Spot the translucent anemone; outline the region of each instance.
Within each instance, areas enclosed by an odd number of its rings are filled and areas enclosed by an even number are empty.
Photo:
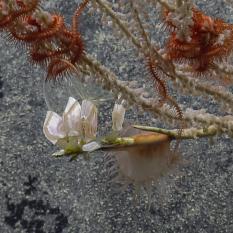
[[[129,136],[134,139],[136,145],[120,148],[115,150],[108,155],[109,157],[111,166],[110,171],[111,176],[116,177],[113,179],[117,181],[124,185],[129,185],[131,184],[135,186],[136,190],[140,190],[140,187],[144,187],[148,193],[149,196],[151,188],[153,183],[159,182],[160,178],[173,172],[181,160],[181,157],[171,149],[171,139],[168,135],[157,133],[146,132],[141,130],[137,130],[132,128],[128,128],[124,133],[124,136]]]

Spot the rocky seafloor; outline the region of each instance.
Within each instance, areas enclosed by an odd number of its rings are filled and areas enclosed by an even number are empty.
[[[187,163],[160,188],[154,186],[153,190],[151,207],[147,211],[147,196],[143,195],[140,202],[135,204],[133,200],[133,194],[130,188],[123,192],[114,185],[109,177],[104,162],[104,152],[96,152],[89,161],[80,156],[76,161],[70,162],[68,158],[62,158],[56,159],[50,155],[57,149],[43,136],[42,128],[47,109],[44,99],[42,84],[45,74],[42,68],[30,65],[24,49],[11,45],[4,37],[0,39],[0,233],[98,233],[108,232],[147,233],[151,232],[166,233],[194,232],[207,233],[233,233],[233,146],[232,139],[225,137],[217,138],[212,145],[207,139],[189,140],[182,142],[181,149],[184,158]],[[85,32],[85,39],[88,52],[95,55],[105,64],[118,73],[118,62],[122,63],[122,76],[129,75],[136,79],[141,79],[140,71],[132,57],[126,55],[131,53],[132,49],[126,50],[120,43],[112,42],[112,34],[107,30],[102,30],[100,26],[100,17],[91,16],[84,19],[80,29]],[[44,3],[45,7],[61,12],[69,19],[79,1],[69,0],[65,1],[48,1]],[[199,99],[180,98],[184,102],[189,102],[196,108],[202,107]],[[109,117],[103,111],[100,116],[102,126],[111,124]],[[215,1],[215,10],[219,17],[227,8],[222,7],[219,1]],[[140,122],[149,122],[150,118],[143,113],[140,117]],[[214,111],[214,102],[206,104],[210,111]],[[124,70],[125,66],[130,71],[126,74]],[[107,102],[105,108],[110,109]]]

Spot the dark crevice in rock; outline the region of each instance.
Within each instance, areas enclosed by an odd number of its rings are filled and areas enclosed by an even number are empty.
[[[27,182],[23,183],[26,187],[25,192],[25,197],[21,199],[21,201],[17,203],[13,201],[8,195],[5,196],[6,200],[6,208],[9,214],[5,218],[5,223],[14,229],[18,228],[19,226],[27,233],[46,233],[44,227],[48,218],[53,218],[52,224],[49,225],[50,229],[49,233],[62,233],[64,229],[68,226],[68,218],[61,212],[59,207],[51,207],[50,203],[41,199],[35,199],[34,195],[37,190],[34,184],[39,180],[35,177],[29,176]]]

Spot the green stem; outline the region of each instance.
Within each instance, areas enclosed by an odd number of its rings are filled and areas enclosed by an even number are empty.
[[[105,138],[101,140],[101,143],[104,145],[102,146],[107,148],[108,146],[111,147],[126,146],[130,146],[135,144],[135,142],[133,138],[129,137],[121,137],[111,138],[105,137]]]
[[[184,139],[194,139],[204,137],[208,137],[215,136],[219,131],[218,127],[216,125],[212,125],[206,128],[202,128],[200,129],[194,128],[184,129],[181,136],[179,136],[178,131],[179,130],[170,130],[154,127],[145,126],[137,125],[133,125],[134,128],[140,129],[146,131],[154,132],[168,135],[169,136],[174,139],[179,139],[177,138]]]

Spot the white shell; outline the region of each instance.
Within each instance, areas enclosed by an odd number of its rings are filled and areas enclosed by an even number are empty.
[[[91,152],[96,150],[102,147],[101,146],[101,145],[94,141],[92,142],[91,142],[87,144],[83,145],[82,150],[87,152]]]
[[[64,126],[68,137],[69,136],[80,136],[79,127],[79,126],[81,123],[81,107],[78,101],[77,102],[74,98],[70,97],[66,106],[65,110],[63,114],[63,118]]]
[[[96,106],[90,101],[88,100],[84,100],[82,101],[81,114],[82,123],[81,125],[82,129],[79,130],[82,130],[84,138],[85,141],[88,142],[92,140],[96,137],[97,129],[97,110]]]
[[[66,135],[63,125],[63,119],[59,115],[54,112],[50,111],[48,111],[46,115],[46,118],[43,127],[43,131],[47,139],[50,141],[54,144],[56,144],[57,140],[61,138],[64,138]]]
[[[125,113],[125,109],[123,105],[121,104],[115,104],[114,107],[112,114],[112,129],[115,131],[119,131],[123,128],[122,127],[124,121]]]

